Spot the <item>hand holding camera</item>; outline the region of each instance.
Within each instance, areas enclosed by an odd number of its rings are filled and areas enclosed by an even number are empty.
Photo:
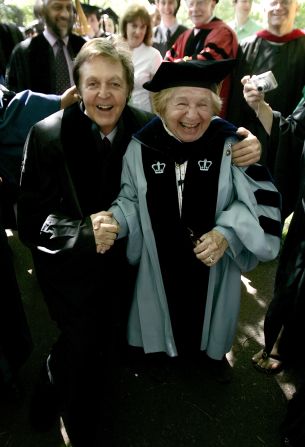
[[[264,93],[272,90],[276,88],[277,88],[278,84],[271,70],[266,72],[258,75],[255,75],[251,77],[251,81],[256,87],[259,92],[263,92]]]
[[[257,75],[250,76],[246,76],[242,78],[241,82],[244,86],[243,92],[245,100],[252,109],[258,114],[260,106],[266,104],[264,101],[264,95],[265,93],[274,89],[278,86],[277,82],[272,72],[268,70],[268,72]]]
[[[265,129],[268,134],[270,135],[273,118],[272,110],[268,103],[264,102],[264,96],[265,92],[275,89],[278,85],[271,71],[259,75],[249,76],[243,77],[241,81],[244,87],[243,92],[244,97],[247,103],[255,112],[257,117],[261,122]]]

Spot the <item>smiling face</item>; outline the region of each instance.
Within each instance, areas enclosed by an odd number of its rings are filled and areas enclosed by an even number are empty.
[[[127,41],[130,48],[131,49],[133,49],[139,47],[143,42],[146,34],[147,28],[146,24],[139,18],[136,18],[134,21],[127,23],[126,29]]]
[[[108,57],[101,56],[97,56],[92,59],[85,62],[80,68],[79,72],[80,76],[79,81],[79,92],[85,107],[85,112],[89,117],[93,121],[97,124],[105,135],[109,134],[115,127],[127,102],[128,88],[125,73],[121,62],[112,60]]]
[[[252,5],[252,0],[237,0],[235,4],[235,11],[240,14],[248,16],[250,14]]]
[[[186,1],[188,8],[188,13],[191,20],[195,27],[199,26],[208,22],[211,18],[214,12],[216,4],[216,0],[188,0]]]
[[[166,125],[171,132],[182,142],[191,142],[198,139],[202,136],[209,126],[213,115],[212,94],[209,89],[197,87],[178,87],[172,90],[173,92],[168,101],[163,118]]]
[[[267,13],[268,23],[268,27],[269,31],[277,35],[283,35],[287,34],[293,30],[294,26],[295,17],[298,10],[298,5],[296,0],[265,0],[264,5],[265,12]]]
[[[72,31],[74,20],[74,16],[72,0],[45,0],[43,4],[42,13],[44,19],[47,27],[49,31],[53,34],[58,37],[63,38],[70,34]]]
[[[90,37],[96,37],[99,35],[100,31],[100,24],[96,14],[89,14],[85,17],[87,17],[87,22],[91,29],[91,33]]]
[[[156,2],[155,2],[157,6],[159,11],[160,11],[161,17],[165,17],[170,16],[168,17],[173,17],[175,16],[175,12],[177,8],[177,1],[175,0],[156,0]]]

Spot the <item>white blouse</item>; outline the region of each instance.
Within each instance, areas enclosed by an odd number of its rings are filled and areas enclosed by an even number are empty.
[[[151,80],[159,67],[163,59],[159,51],[152,46],[148,46],[143,43],[139,47],[132,49],[132,59],[134,66],[135,73],[134,78],[134,83],[135,83],[133,92],[132,92],[130,104],[134,106],[143,110],[151,112],[152,110],[150,98],[150,92],[144,89],[143,86],[144,83]]]

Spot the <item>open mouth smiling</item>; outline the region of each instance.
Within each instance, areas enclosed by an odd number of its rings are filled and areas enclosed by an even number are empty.
[[[96,106],[98,110],[107,111],[111,110],[113,106],[111,105],[98,105]]]
[[[198,123],[196,124],[189,124],[181,122],[180,124],[183,128],[190,129],[196,128],[200,125]]]

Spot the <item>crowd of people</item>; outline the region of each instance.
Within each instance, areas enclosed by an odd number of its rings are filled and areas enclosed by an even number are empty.
[[[257,370],[273,374],[287,367],[299,367],[296,343],[302,329],[304,254],[303,246],[304,200],[303,173],[304,99],[300,102],[305,84],[305,32],[294,25],[298,7],[297,0],[264,0],[265,30],[251,18],[251,0],[233,0],[234,21],[227,23],[216,15],[218,0],[185,0],[191,26],[177,22],[180,0],[156,0],[155,5],[160,14],[158,23],[153,22],[151,11],[141,3],[128,6],[120,17],[112,10],[68,0],[38,0],[35,5],[36,17],[42,25],[26,39],[13,24],[0,26],[0,199],[0,261],[9,293],[0,300],[0,386],[9,395],[18,395],[18,373],[33,349],[31,331],[26,318],[5,230],[15,228],[21,241],[30,249],[38,282],[50,314],[60,333],[47,358],[42,360],[41,373],[30,411],[33,427],[47,429],[61,416],[73,447],[112,445],[121,366],[130,346],[141,348],[144,353],[162,352],[181,359],[200,358],[204,367],[212,370],[217,382],[230,382],[233,370],[226,357],[233,344],[239,314],[241,273],[255,268],[257,264],[280,257],[273,295],[264,323],[265,346],[251,359]],[[278,85],[273,89],[258,86],[255,76],[272,70]],[[280,251],[283,221],[294,212],[284,245]],[[290,434],[283,431],[284,445],[299,446]],[[49,395],[48,417],[41,409],[41,390],[46,400]],[[170,238],[164,227],[170,221]]]

